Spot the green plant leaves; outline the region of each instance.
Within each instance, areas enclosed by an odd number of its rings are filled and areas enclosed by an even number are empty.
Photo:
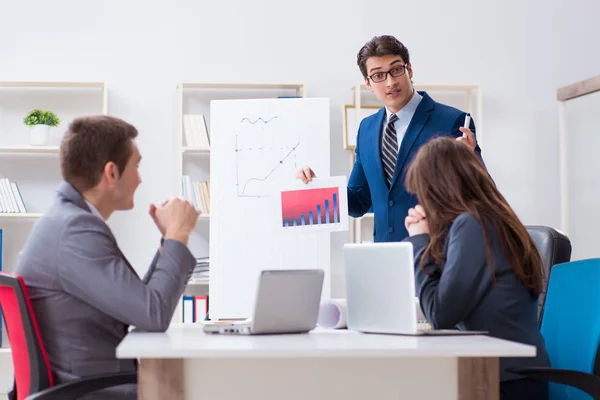
[[[46,110],[34,109],[25,116],[23,121],[25,125],[30,126],[39,125],[43,124],[55,127],[59,125],[61,121],[56,114],[50,111]]]

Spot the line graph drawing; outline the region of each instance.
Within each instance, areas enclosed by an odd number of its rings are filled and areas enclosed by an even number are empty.
[[[251,178],[246,181],[242,189],[240,194],[239,189],[239,179],[237,183],[238,189],[238,195],[244,197],[246,194],[246,190],[249,184],[254,181],[261,182],[265,181],[275,172],[283,165],[287,158],[294,153],[296,149],[300,144],[300,142],[298,142],[267,174],[264,178]],[[295,170],[296,164],[295,159],[293,163]],[[262,197],[264,196],[257,195],[250,197]]]
[[[284,121],[278,120],[277,116],[269,118],[255,117],[245,117],[240,119],[240,126],[236,136],[235,158],[236,162],[236,187],[238,197],[252,197],[256,198],[267,197],[271,195],[271,183],[283,179],[290,179],[294,177],[297,169],[296,157],[301,141],[294,135],[285,134],[281,125]]]
[[[267,120],[266,120],[261,117],[260,117],[253,121],[250,119],[246,117],[242,118],[240,122],[242,122],[246,121],[253,125],[257,123],[259,121],[261,121],[266,124],[275,119],[279,117],[275,116],[273,117],[272,117]]]

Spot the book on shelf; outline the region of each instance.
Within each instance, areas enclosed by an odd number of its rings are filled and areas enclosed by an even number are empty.
[[[182,323],[193,323],[195,318],[194,319],[195,314],[194,305],[194,296],[184,295],[181,300],[182,304]]]
[[[204,215],[210,214],[210,182],[204,181],[192,181],[190,175],[183,175],[182,180],[182,193],[184,198],[192,203]]]
[[[187,114],[183,116],[183,128],[188,148],[189,147],[204,150],[210,150],[210,138],[205,118],[203,114]]]
[[[190,296],[184,295],[181,300],[182,306],[182,323],[195,323],[200,322],[206,320],[208,313],[208,308],[209,296]]]
[[[6,178],[2,178],[0,181],[0,213],[26,213],[27,211],[22,198],[20,191],[16,182],[11,182]]]
[[[203,296],[194,296],[194,322],[198,322],[206,320],[208,313],[208,305],[209,297],[205,295]]]
[[[196,258],[196,264],[193,270],[189,280],[190,281],[206,280],[209,279],[209,273],[210,261],[208,257],[204,257],[202,258]]]

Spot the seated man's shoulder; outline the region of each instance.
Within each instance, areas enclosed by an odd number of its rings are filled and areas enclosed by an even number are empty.
[[[69,202],[62,202],[54,205],[42,218],[39,222],[44,222],[47,224],[58,224],[66,228],[81,226],[95,227],[100,228],[106,227],[106,223],[89,211],[81,208],[74,204]]]
[[[28,285],[33,285],[37,287],[45,287],[51,284],[52,279],[49,275],[55,274],[58,263],[58,254],[61,247],[65,245],[67,237],[73,236],[75,227],[86,223],[90,225],[87,214],[93,218],[92,214],[71,204],[55,202],[36,223],[28,238],[26,243],[21,252],[14,271],[25,278]],[[42,277],[48,281],[47,285],[39,282]]]
[[[20,272],[29,269],[39,264],[48,269],[58,268],[58,265],[64,265],[64,259],[61,263],[61,257],[72,257],[74,253],[81,254],[100,252],[116,252],[114,239],[109,228],[103,220],[89,211],[70,203],[59,203],[53,205],[39,220],[31,233],[23,250],[18,264]]]
[[[39,249],[40,247],[45,248],[44,252],[47,253],[52,248],[58,249],[66,243],[75,240],[81,243],[85,243],[91,240],[96,241],[101,241],[106,240],[112,243],[112,235],[109,228],[104,221],[89,211],[81,208],[71,203],[54,204],[39,220],[30,235],[26,248]]]

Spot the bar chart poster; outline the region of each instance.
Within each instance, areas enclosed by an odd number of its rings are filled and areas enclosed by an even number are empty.
[[[302,183],[300,188],[281,190],[281,227],[287,230],[332,231],[347,230],[347,201],[345,179],[343,185],[327,186],[326,180],[306,185]]]

